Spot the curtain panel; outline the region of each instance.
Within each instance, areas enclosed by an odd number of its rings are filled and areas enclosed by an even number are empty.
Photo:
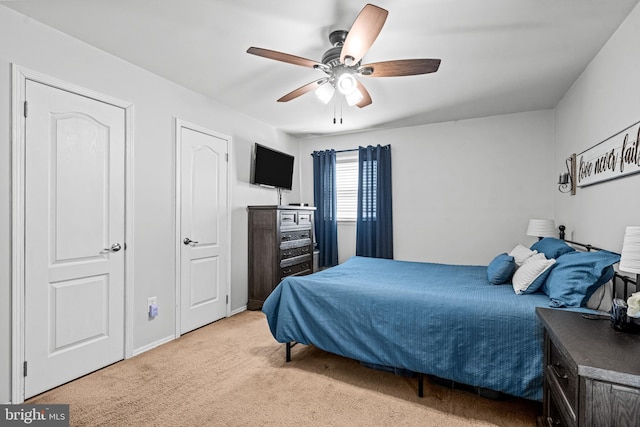
[[[357,226],[356,237],[356,255],[362,256],[393,259],[393,236],[392,203],[391,156],[391,145],[378,146],[359,147],[359,169]]]
[[[319,267],[331,267],[338,264],[337,221],[336,170],[336,154],[335,150],[313,151],[314,196],[314,204],[316,208],[315,219],[315,228],[316,240],[319,251],[319,256],[318,263]]]

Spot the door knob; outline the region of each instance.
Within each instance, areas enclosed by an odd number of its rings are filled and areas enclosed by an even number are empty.
[[[122,247],[121,246],[119,243],[114,243],[110,248],[106,248],[103,250],[111,252],[116,252],[120,251]]]
[[[184,244],[187,245],[195,246],[197,243],[198,245],[198,241],[194,241],[187,237],[183,241]]]

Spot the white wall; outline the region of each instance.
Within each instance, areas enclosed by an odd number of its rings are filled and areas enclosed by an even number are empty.
[[[556,175],[565,170],[564,160],[572,153],[579,153],[606,139],[640,120],[640,5],[636,7],[562,99],[556,108]],[[575,196],[556,193],[556,217],[566,224],[568,231],[573,232],[572,239],[615,251],[621,251],[625,227],[629,225],[640,225],[640,174],[626,177],[578,189]]]
[[[539,111],[348,135],[317,138],[302,141],[300,149],[301,171],[301,196],[303,201],[313,202],[312,151],[327,149],[348,149],[367,145],[392,144],[392,168],[394,239],[394,255],[396,259],[463,264],[486,264],[499,253],[511,250],[518,243],[533,243],[532,238],[525,235],[529,218],[553,218],[553,201],[557,178],[553,165],[554,154],[553,139],[553,110]],[[353,249],[339,246],[339,254]]]
[[[231,161],[232,232],[231,311],[242,309],[247,303],[247,226],[246,204],[277,204],[276,190],[266,190],[249,184],[249,164],[252,143],[259,142],[293,154],[297,152],[297,140],[286,135],[265,124],[230,110],[206,98],[45,26],[0,5],[0,153],[0,404],[10,401],[10,314],[11,310],[10,257],[10,216],[11,160],[10,117],[11,87],[10,68],[13,63],[134,104],[134,238],[135,246],[134,285],[134,349],[143,349],[174,334],[175,324],[174,242],[175,202],[174,177],[174,145],[173,124],[176,117],[231,136],[234,144],[230,147]],[[149,322],[146,313],[146,301],[149,296],[158,296],[160,316]],[[298,189],[295,185],[293,192],[284,194],[285,201],[298,199]]]

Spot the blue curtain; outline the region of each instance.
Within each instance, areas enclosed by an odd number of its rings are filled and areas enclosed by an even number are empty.
[[[337,206],[336,183],[336,154],[335,150],[313,151],[314,195],[314,203],[316,208],[315,219],[315,228],[316,240],[319,251],[319,267],[330,267],[338,264],[337,225]]]
[[[378,146],[359,147],[359,171],[356,243],[356,255],[371,257],[393,259],[393,239],[391,165],[391,145]]]

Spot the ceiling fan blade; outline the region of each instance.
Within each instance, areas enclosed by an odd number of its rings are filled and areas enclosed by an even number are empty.
[[[379,34],[387,18],[388,11],[377,6],[367,4],[360,12],[349,31],[342,48],[340,58],[340,62],[349,66],[358,63],[369,49]],[[347,58],[353,58],[346,62]]]
[[[372,100],[370,95],[366,88],[358,80],[357,83],[357,87],[363,96],[362,100],[359,101],[356,105],[360,108],[366,107],[372,103]]]
[[[441,63],[441,59],[409,59],[405,60],[394,60],[367,64],[360,66],[357,71],[363,76],[376,77],[406,76],[432,73],[437,71]]]
[[[316,66],[322,67],[323,64],[321,64],[315,61],[301,57],[280,52],[256,47],[250,47],[247,51],[247,53],[279,61],[301,66],[306,67],[313,68]]]
[[[317,88],[329,80],[326,78],[322,78],[307,84],[303,86],[296,89],[277,100],[277,102],[287,102],[298,97],[307,93]]]

